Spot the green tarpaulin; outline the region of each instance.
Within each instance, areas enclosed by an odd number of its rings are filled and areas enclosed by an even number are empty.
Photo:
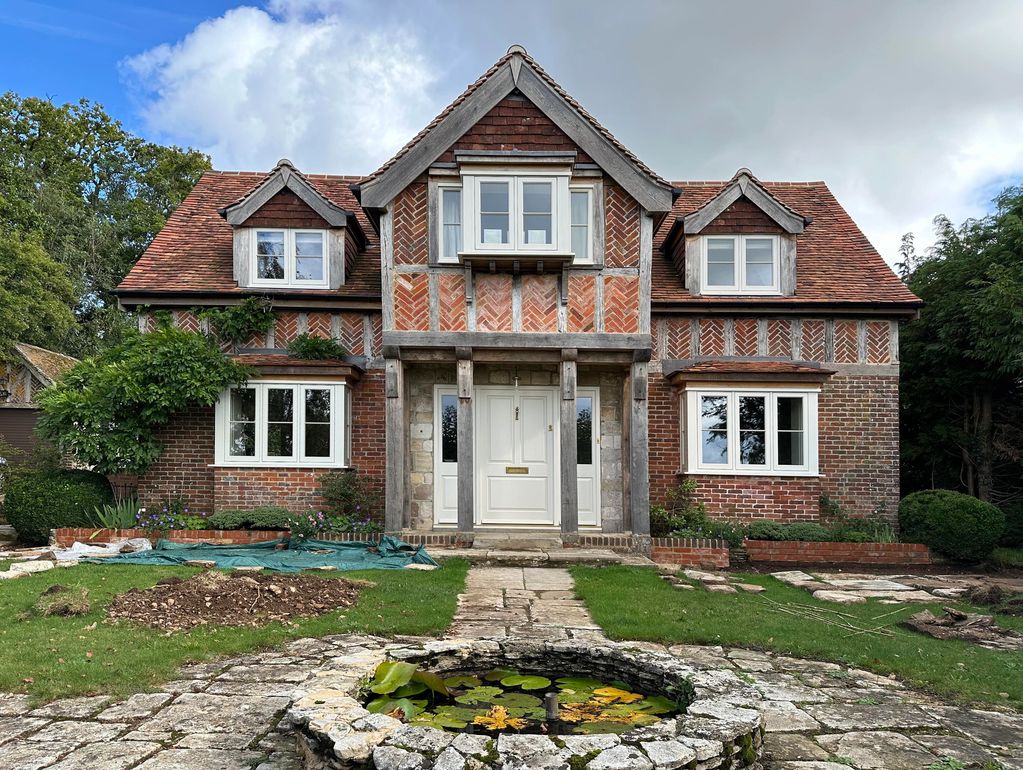
[[[110,557],[86,559],[91,562],[109,564],[176,565],[198,560],[215,562],[218,568],[253,566],[276,572],[293,572],[330,566],[339,571],[378,569],[401,569],[411,564],[437,565],[422,546],[416,547],[390,536],[383,536],[378,543],[360,542],[344,542],[317,540],[291,541],[281,539],[250,545],[181,544],[163,540],[158,541],[153,549]]]

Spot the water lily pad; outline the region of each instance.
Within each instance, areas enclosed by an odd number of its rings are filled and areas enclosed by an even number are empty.
[[[428,689],[427,684],[417,681],[410,681],[409,683],[398,688],[391,693],[392,697],[397,698],[406,698],[423,693]]]
[[[407,684],[411,679],[417,668],[414,664],[394,661],[384,661],[379,664],[370,687],[371,691],[378,694],[388,694]]]
[[[630,705],[635,710],[650,714],[666,714],[678,710],[678,705],[670,699],[662,696],[649,696]]]
[[[576,692],[569,690],[564,690],[558,693],[558,702],[562,704],[583,703],[591,699],[593,695],[591,691]]]
[[[516,675],[518,672],[508,669],[496,669],[487,673],[482,676],[483,680],[489,682],[495,682],[499,681],[505,677],[512,675]]]
[[[543,701],[539,698],[525,693],[513,692],[506,692],[491,699],[493,703],[505,706],[509,708],[531,708],[542,707]]]
[[[421,714],[412,720],[411,724],[418,726],[425,726],[443,730],[448,729],[460,730],[466,728],[468,724],[467,721],[435,714]]]
[[[602,721],[596,722],[589,722],[578,724],[573,727],[573,732],[580,734],[601,734],[605,733],[620,734],[632,729],[632,725],[620,722]]]
[[[466,675],[456,675],[444,679],[445,685],[449,688],[458,688],[465,687],[470,688],[477,687],[482,685],[482,680],[476,676]]]
[[[484,686],[471,689],[454,699],[459,703],[467,704],[488,703],[497,696],[501,695],[504,691],[500,687]]]
[[[563,677],[556,680],[558,687],[562,689],[569,689],[575,691],[589,691],[606,686],[605,683],[594,679],[571,677]]]
[[[440,676],[431,672],[416,670],[413,674],[411,678],[413,682],[420,683],[424,685],[433,691],[441,695],[447,696],[449,693],[444,681]]]
[[[397,710],[403,712],[406,721],[410,720],[422,709],[417,709],[416,705],[410,700],[405,698],[395,699],[385,697],[375,699],[366,705],[366,709],[371,713],[384,714],[390,714]]]
[[[552,684],[551,680],[545,677],[540,676],[522,675],[514,674],[505,677],[500,680],[501,684],[507,687],[518,687],[524,690],[536,690],[548,687]]]
[[[603,687],[594,690],[594,695],[607,702],[631,703],[643,699],[642,695],[619,688],[615,687]]]
[[[480,714],[486,713],[487,709],[475,709],[456,706],[440,706],[435,709],[434,713],[439,716],[455,720],[461,720],[467,722],[471,721],[474,717]]]

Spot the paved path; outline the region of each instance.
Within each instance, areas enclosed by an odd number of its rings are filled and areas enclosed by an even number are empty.
[[[575,598],[573,579],[567,570],[554,568],[512,567],[473,567],[468,574],[465,591],[459,597],[459,607],[447,636],[469,638],[502,638],[510,636],[549,639],[569,638],[603,639],[604,635],[592,619],[582,601]]]

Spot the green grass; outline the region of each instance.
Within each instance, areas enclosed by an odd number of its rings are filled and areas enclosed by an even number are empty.
[[[596,620],[612,638],[675,643],[724,645],[770,650],[795,656],[836,662],[898,677],[946,697],[964,701],[1000,703],[1023,709],[1023,653],[993,651],[956,641],[941,641],[893,625],[899,620],[929,606],[917,604],[894,606],[870,601],[861,605],[838,605],[814,600],[808,592],[787,586],[766,575],[746,575],[743,580],[765,586],[768,590],[762,594],[716,594],[701,590],[684,591],[673,588],[652,570],[643,568],[577,566],[572,569],[577,591]],[[892,638],[860,634],[819,622],[771,611],[767,599],[837,609],[855,615],[857,626],[891,624]],[[998,616],[998,625],[1023,631],[1023,618]],[[897,613],[873,620],[898,608]]]
[[[104,624],[104,609],[115,596],[133,587],[150,587],[161,578],[173,575],[186,577],[199,571],[193,568],[126,565],[85,565],[40,573],[0,584],[0,692],[27,692],[41,700],[95,693],[125,695],[153,688],[174,676],[181,664],[273,647],[294,638],[351,632],[382,634],[438,635],[451,621],[469,564],[462,560],[448,560],[437,571],[377,570],[318,576],[327,581],[339,577],[357,577],[375,582],[375,587],[363,589],[356,607],[308,619],[297,619],[294,626],[273,623],[261,628],[202,628],[166,636],[147,627],[126,623]],[[23,619],[42,592],[53,583],[85,587],[94,607],[88,615],[70,618],[33,616]]]
[[[1012,568],[1016,569],[1023,568],[1023,548],[1015,548],[1002,547],[994,549],[990,559],[992,563],[1001,568]]]

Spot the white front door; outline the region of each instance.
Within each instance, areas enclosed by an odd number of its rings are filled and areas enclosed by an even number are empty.
[[[485,525],[556,525],[560,523],[558,474],[558,388],[521,386],[517,388],[482,386],[476,389],[476,462],[478,485],[478,523]]]

